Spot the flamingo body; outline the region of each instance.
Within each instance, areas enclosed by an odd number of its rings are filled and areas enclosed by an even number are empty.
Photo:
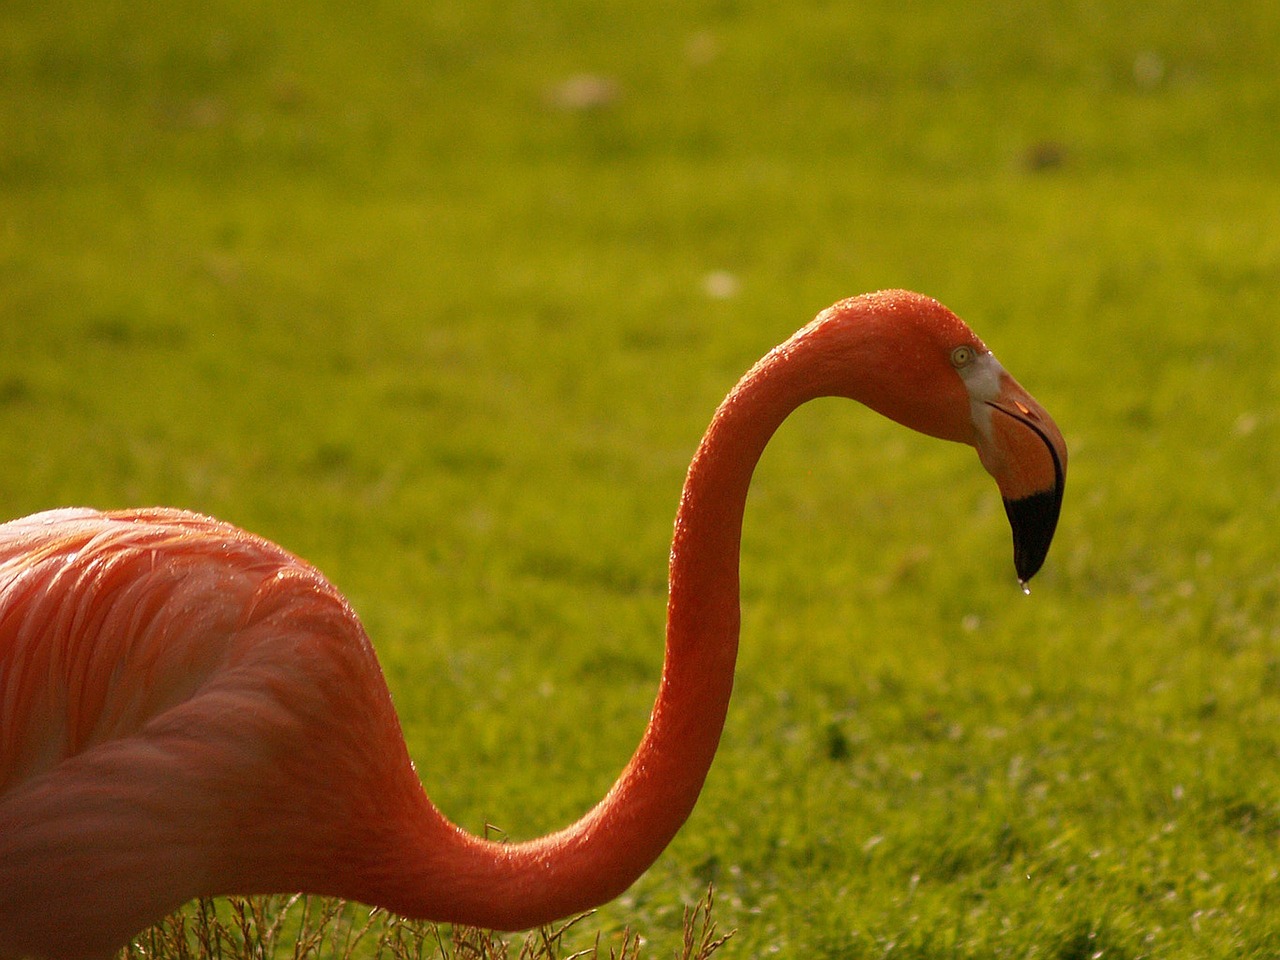
[[[815,396],[845,395],[921,432],[974,446],[1003,493],[1014,532],[1015,566],[1024,582],[1040,568],[1056,525],[1065,476],[1066,448],[1052,418],[1005,372],[965,324],[935,301],[901,290],[842,300],[760,361],[720,405],[689,468],[673,534],[665,659],[657,700],[640,746],[606,797],[574,824],[540,839],[501,845],[466,834],[432,806],[409,759],[387,688],[366,633],[345,599],[317,570],[277,545],[218,520],[167,508],[110,513],[71,508],[0,524],[0,957],[29,955],[64,960],[107,956],[138,931],[194,896],[296,891],[343,896],[417,917],[507,929],[525,928],[592,907],[620,893],[658,857],[692,810],[716,750],[730,697],[738,636],[738,549],[748,484],[767,440],[793,409]]]
[[[336,863],[355,871],[384,844],[404,839],[372,837],[421,797],[377,661],[359,622],[339,593],[313,568],[265,540],[209,518],[167,509],[110,514],[79,510],[40,514],[0,527],[0,671],[4,724],[0,742],[0,944],[36,953],[56,944],[54,955],[94,954],[101,939],[116,946],[136,930],[206,889],[234,889],[234,876],[261,890],[317,886],[335,893],[363,882],[334,883]],[[59,915],[58,904],[77,915],[77,923]]]

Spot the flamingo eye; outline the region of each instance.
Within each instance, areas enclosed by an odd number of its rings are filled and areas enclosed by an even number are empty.
[[[976,357],[976,351],[972,347],[965,345],[961,345],[952,350],[950,356],[950,363],[957,369],[961,369],[973,362]]]

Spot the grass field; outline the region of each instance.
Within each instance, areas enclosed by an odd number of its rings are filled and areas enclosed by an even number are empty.
[[[1280,954],[1280,316],[1280,7],[1270,2],[1068,3],[1018,11],[999,4],[468,1],[281,4],[6,1],[0,14],[0,500],[10,516],[59,505],[179,505],[215,514],[273,538],[321,566],[347,593],[371,630],[427,790],[458,823],[526,837],[572,820],[605,791],[640,736],[660,671],[667,543],[684,469],[714,405],[754,359],[837,297],[895,285],[924,290],[962,314],[1061,425],[1073,453],[1059,537],[1029,599],[1017,590],[999,496],[970,451],[917,437],[844,402],[815,403],[786,424],[758,470],[743,541],[743,657],[724,743],[696,813],[659,863],[622,898],[585,922],[587,937],[631,925],[659,958],[677,949],[682,911],[715,882],[717,922],[738,932],[719,956],[951,958],[1232,958]]]

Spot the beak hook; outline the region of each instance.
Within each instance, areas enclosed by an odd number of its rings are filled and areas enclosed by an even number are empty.
[[[1051,459],[1054,473],[1054,481],[1050,488],[1021,498],[1004,500],[1005,509],[1013,532],[1015,569],[1021,586],[1029,593],[1027,583],[1042,566],[1056,530],[1065,486],[1065,468],[1054,444],[1046,431],[1036,420],[1030,409],[1018,402],[1014,410],[997,402],[987,401],[988,406],[1032,431],[1041,440]]]

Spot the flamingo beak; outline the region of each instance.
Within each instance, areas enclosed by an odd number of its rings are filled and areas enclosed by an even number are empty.
[[[997,481],[1012,530],[1016,574],[1023,587],[1039,571],[1048,553],[1057,525],[1064,491],[1067,451],[1064,439],[1051,417],[1011,376],[1001,370],[999,394],[983,403],[989,412],[989,430],[979,432],[978,452],[983,464]]]

